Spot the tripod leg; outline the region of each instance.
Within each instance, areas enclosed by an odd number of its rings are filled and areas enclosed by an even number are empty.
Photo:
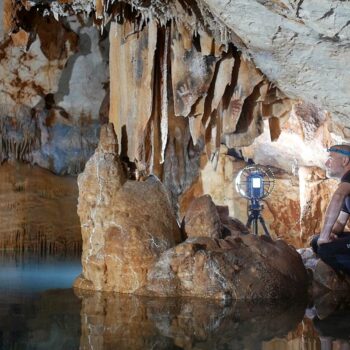
[[[253,223],[253,233],[256,235],[258,235],[258,225],[257,218],[254,218]]]
[[[254,218],[252,214],[250,214],[248,218],[248,220],[246,226],[246,227],[250,229],[251,224],[253,219]]]
[[[267,235],[269,237],[271,237],[268,230],[264,220],[262,216],[259,216],[259,220],[264,230],[266,236]]]

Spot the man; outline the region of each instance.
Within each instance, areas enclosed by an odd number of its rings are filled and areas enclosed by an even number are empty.
[[[325,214],[325,218],[320,235],[315,236],[311,241],[311,245],[314,251],[323,261],[329,265],[336,271],[342,271],[350,275],[350,233],[344,233],[344,229],[350,214],[350,145],[335,145],[328,149],[329,156],[325,164],[327,177],[340,179],[340,182],[331,199]]]

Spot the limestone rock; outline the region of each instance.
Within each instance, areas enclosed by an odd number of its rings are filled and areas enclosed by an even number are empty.
[[[79,221],[76,210],[78,191],[75,177],[59,177],[46,170],[18,162],[8,162],[0,165],[0,211],[1,215],[0,228],[0,249],[27,250],[36,252],[40,254],[67,253],[80,254],[82,244]]]
[[[249,53],[256,64],[269,79],[277,84],[286,95],[293,98],[298,97],[331,111],[345,124],[350,111],[350,105],[348,100],[350,76],[346,68],[349,48],[344,49],[344,45],[348,45],[350,36],[348,22],[350,11],[350,6],[348,2],[340,1],[309,1],[298,3],[291,1],[254,1],[236,0],[227,2],[222,0],[203,0],[208,6],[212,13],[228,26],[242,42],[241,48]]]
[[[38,107],[33,117],[33,110],[23,105],[18,105],[14,110],[5,105],[0,105],[0,161],[2,162],[9,159],[27,162],[49,170],[56,174],[65,175],[76,175],[82,171],[86,162],[92,154],[98,142],[97,134],[99,129],[99,123],[92,121],[84,125],[77,125],[72,119],[65,116],[62,110],[56,107],[40,109]]]
[[[143,30],[135,31],[131,21],[125,21],[124,26],[117,23],[112,23],[110,33],[110,72],[112,76],[118,77],[118,79],[112,79],[110,87],[110,103],[109,120],[113,123],[120,142],[125,144],[129,156],[132,161],[135,159],[141,160],[140,154],[144,136],[143,134],[152,112],[154,55],[157,41],[157,27],[155,21],[151,21]]]
[[[220,219],[221,223],[223,227],[221,235],[221,238],[225,238],[227,236],[237,236],[241,234],[247,234],[250,232],[249,231],[246,225],[242,223],[239,219],[230,217],[229,214],[229,210],[228,206],[216,206]]]
[[[320,233],[326,210],[332,194],[335,190],[336,186],[338,182],[333,179],[327,179],[323,170],[315,167],[302,167],[299,169],[300,187],[300,201],[301,213],[300,217],[301,223],[301,238],[304,244],[307,242],[312,235]]]
[[[145,181],[128,181],[124,170],[118,156],[118,146],[112,123],[101,127],[101,137],[98,149],[86,165],[85,171],[78,177],[79,195],[78,214],[81,221],[83,241],[83,252],[82,257],[83,275],[75,281],[75,287],[89,289],[129,293],[134,292],[145,284],[148,269],[152,266],[162,252],[174,246],[175,242],[180,242],[180,231],[171,208],[165,189],[156,177],[151,176]]]
[[[204,194],[210,195],[215,203],[219,206],[224,206],[228,207],[229,213],[229,222],[234,218],[239,220],[238,227],[239,232],[244,232],[242,223],[247,223],[247,209],[248,201],[237,193],[235,186],[235,180],[239,171],[246,166],[246,163],[233,156],[234,152],[231,153],[226,147],[222,146],[221,147],[215,169],[213,162],[209,162],[201,169],[197,179],[188,190],[183,193],[179,199],[180,213],[184,216],[194,197],[199,197]],[[274,239],[281,238],[287,242],[297,247],[301,247],[303,243],[300,238],[300,204],[299,199],[300,195],[298,178],[278,169],[273,168],[275,180],[275,188],[269,197],[265,198],[262,203],[264,207],[262,214],[271,235]],[[227,227],[225,220],[220,213],[222,225]],[[262,233],[262,228],[259,223],[259,232]],[[237,229],[233,229],[232,232],[237,231]]]
[[[267,299],[290,298],[300,295],[306,291],[307,277],[306,272],[299,254],[291,247],[281,240],[274,242],[268,238],[251,235],[244,235],[238,238],[228,237],[224,240],[218,240],[206,237],[191,238],[162,254],[160,258],[148,274],[147,285],[140,293],[162,296],[191,296],[222,299],[230,298],[237,299]]]
[[[227,236],[237,236],[241,234],[248,234],[249,231],[245,225],[239,220],[229,216],[229,210],[228,206],[216,206],[212,200],[210,195],[204,195],[194,199],[190,205],[183,220],[183,233],[186,238],[201,237],[218,238],[224,238]]]
[[[287,114],[278,119],[278,137],[273,140],[272,135],[277,132],[271,119],[264,121],[264,130],[263,134],[256,138],[251,146],[246,147],[242,149],[243,155],[247,158],[252,158],[255,163],[265,165],[273,165],[297,176],[298,167],[307,166],[316,166],[323,169],[326,158],[326,149],[330,144],[340,142],[331,132],[330,117],[328,113],[310,104],[300,102],[291,106]]]
[[[23,27],[28,28],[28,31],[32,32],[30,42],[25,46],[26,50],[21,46],[10,45],[9,43],[2,48],[1,53],[1,58],[0,75],[2,79],[1,102],[7,104],[14,109],[18,104],[33,107],[39,103],[44,95],[57,91],[62,67],[66,64],[69,57],[76,51],[78,38],[77,34],[67,28],[51,16],[49,16],[44,20],[36,10],[33,10],[26,18],[26,23]]]
[[[192,201],[184,219],[184,230],[187,237],[200,237],[221,238],[221,234],[222,228],[220,218],[217,210],[215,205],[211,199],[210,195],[204,195]]]

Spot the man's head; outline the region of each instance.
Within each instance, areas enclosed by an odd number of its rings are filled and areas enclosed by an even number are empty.
[[[346,144],[340,145],[334,145],[328,149],[329,155],[327,160],[325,164],[327,177],[332,178],[340,178],[348,171],[350,171],[350,145]]]

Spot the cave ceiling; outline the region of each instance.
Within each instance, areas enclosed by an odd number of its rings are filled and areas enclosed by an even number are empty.
[[[145,0],[110,1],[97,0],[96,2],[82,0],[70,2],[70,9],[76,12],[83,11],[87,12],[96,11],[96,22],[103,26],[112,18],[117,5],[128,3],[138,10],[144,18],[155,18],[163,25],[170,19],[182,21],[195,32],[201,31],[204,27],[210,31],[214,37],[224,43],[232,42],[246,55],[250,58],[269,80],[277,86],[290,98],[303,100],[331,112],[336,121],[344,125],[347,123],[350,110],[349,98],[350,72],[346,67],[350,56],[350,5],[348,1],[312,0],[303,1],[283,0],[258,0],[254,1],[236,0],[191,0],[173,1]],[[48,2],[56,18],[67,15],[66,2]],[[46,2],[40,1],[24,1],[26,8]]]

